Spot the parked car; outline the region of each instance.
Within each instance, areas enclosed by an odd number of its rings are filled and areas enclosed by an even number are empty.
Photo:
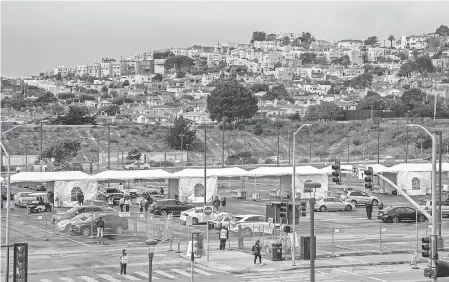
[[[195,206],[190,204],[186,204],[174,199],[168,199],[164,200],[161,200],[152,204],[150,209],[150,213],[163,216],[168,214],[173,213],[173,215],[179,215],[184,211],[194,208]]]
[[[203,207],[196,207],[185,211],[181,213],[180,217],[180,221],[184,222],[185,224],[187,216],[193,217],[192,218],[192,224],[194,225],[202,223],[205,223],[204,216]],[[213,220],[227,213],[214,212],[213,215]],[[214,209],[214,207],[212,206],[207,206],[210,208]]]
[[[280,226],[281,225],[268,222],[267,221],[265,216],[261,215],[247,214],[249,215],[238,215],[234,216],[230,223],[230,231],[237,232],[238,230],[238,226],[241,225],[242,227],[244,237],[249,237],[256,233],[275,234],[277,229],[278,231]]]
[[[66,211],[57,213],[54,217],[53,215],[52,221],[53,223],[61,221],[61,220],[70,219],[80,214],[87,213],[98,212],[115,211],[114,209],[106,206],[90,205],[83,205],[81,206],[77,206],[70,209]]]
[[[397,223],[403,221],[416,221],[416,211],[414,208],[408,207],[392,206],[390,207],[384,208],[383,210],[379,211],[378,218],[379,219],[380,219],[384,222],[390,222]],[[423,222],[427,220],[426,216],[422,214],[418,211],[418,220],[419,222]]]
[[[229,228],[230,222],[233,218],[235,216],[228,214],[221,215],[213,221],[214,227],[214,229],[219,230],[223,227],[225,227]]]
[[[15,196],[14,200],[15,204],[15,205],[25,207],[27,204],[36,199],[36,196],[30,196],[30,194],[34,194],[31,192],[18,192]]]
[[[124,192],[117,188],[106,188],[105,190],[106,194],[108,197],[112,197],[113,201],[114,206],[115,205],[119,204],[120,199],[124,197]]]
[[[79,221],[84,221],[90,217],[92,215],[89,213],[81,213],[70,219],[64,219],[56,223],[56,228],[57,232],[68,234],[70,234],[72,224],[73,224]]]
[[[441,207],[442,217],[446,216],[449,217],[449,199],[447,199],[441,202]],[[420,205],[424,207],[424,210],[425,208],[430,215],[432,211],[432,201],[429,199],[425,200],[420,201]],[[438,205],[437,208],[438,210]]]
[[[139,195],[139,190],[135,188],[131,188],[129,189],[124,189],[122,192],[125,194],[123,195],[128,195],[132,198],[137,198]]]
[[[351,211],[353,208],[353,204],[350,202],[346,202],[334,197],[326,197],[328,198],[323,198],[316,201],[314,209],[321,212],[332,211]]]
[[[365,192],[361,191],[349,191],[346,196],[342,196],[342,200],[349,202],[350,202],[354,205],[365,205],[370,202],[373,206],[377,206],[378,202],[379,204],[379,200],[376,196],[371,196]]]
[[[34,200],[28,202],[27,205],[28,208],[31,213],[39,213],[43,212],[52,211],[52,206],[48,200],[48,198],[47,193],[37,192],[39,193],[30,193],[28,196],[33,198]],[[42,198],[42,201],[38,200]]]
[[[126,230],[128,230],[128,221],[126,217],[122,217],[117,213],[113,214],[107,213],[96,213],[93,217],[91,216],[85,220],[81,220],[71,223],[71,233],[78,235],[91,236],[91,229],[92,223],[94,227],[93,229],[94,233],[92,235],[96,235],[97,228],[95,228],[96,223],[101,216],[105,223],[104,228],[104,234],[110,234],[114,235],[121,234]]]
[[[151,168],[150,165],[140,161],[139,161],[129,164],[125,165],[124,168],[126,170],[134,170],[145,169],[149,169]]]

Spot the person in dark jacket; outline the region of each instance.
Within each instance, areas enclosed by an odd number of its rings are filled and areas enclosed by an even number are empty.
[[[259,263],[262,264],[261,261],[261,247],[260,242],[258,239],[253,247],[252,246],[252,251],[254,255],[254,263],[255,265],[258,257],[259,259]]]
[[[105,222],[104,221],[101,216],[100,218],[99,216],[99,220],[96,222],[97,232],[97,238],[100,238],[100,241],[102,241],[104,229]]]
[[[238,247],[239,249],[243,249],[244,248],[243,243],[243,231],[241,225],[238,225],[238,229],[236,233],[238,241]]]
[[[226,199],[224,196],[221,200],[221,206],[223,207],[223,211],[226,211]]]
[[[371,203],[367,203],[366,206],[366,208],[367,218],[370,219],[372,218],[372,213],[373,207]]]
[[[220,202],[219,198],[217,197],[219,196],[215,196],[215,198],[213,202],[213,205],[217,211],[219,210]]]

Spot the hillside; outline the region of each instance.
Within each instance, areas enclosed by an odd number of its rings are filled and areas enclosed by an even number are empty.
[[[346,136],[350,135],[349,150],[351,160],[360,160],[364,154],[366,158],[377,159],[377,128],[375,124],[369,121],[345,123],[337,122],[314,123],[311,129],[311,135],[306,131],[300,132],[297,137],[297,160],[303,162],[308,162],[310,143],[313,162],[322,159],[326,161],[338,156],[346,162],[348,141]],[[148,152],[150,156],[156,154],[162,156],[166,145],[164,139],[167,128],[154,125],[147,125],[125,126],[111,126],[111,162],[116,163],[118,151],[125,153],[135,148],[142,152]],[[81,163],[97,162],[98,156],[98,142],[103,161],[101,166],[105,166],[107,155],[107,127],[95,126],[44,126],[43,139],[43,150],[56,140],[65,139],[77,139],[82,141],[82,148],[76,159]],[[277,130],[271,122],[262,121],[264,132],[260,135],[254,135],[254,124],[246,124],[243,130],[226,130],[225,141],[225,159],[228,154],[228,137],[232,136],[229,142],[230,155],[247,151],[262,164],[268,157],[277,155]],[[380,127],[380,157],[388,155],[403,159],[405,152],[405,120],[383,121]],[[40,126],[28,125],[13,130],[2,137],[2,141],[11,155],[25,155],[25,145],[28,143],[28,153],[32,155],[39,154],[40,134]],[[207,148],[208,162],[219,163],[222,153],[222,131],[217,127],[208,129],[207,136]],[[199,165],[203,162],[204,130],[198,128],[196,141],[189,149],[189,162]],[[280,139],[280,155],[288,161],[288,146],[287,131],[292,132],[299,127],[300,123],[292,122],[286,122],[281,130]],[[429,121],[420,123],[430,130],[442,130],[444,141],[443,152],[446,152],[446,147],[449,143],[449,121],[438,121],[434,123]],[[409,158],[420,158],[420,148],[415,149],[415,143],[420,129],[411,129],[409,133]],[[430,148],[424,148],[424,158],[430,154]],[[167,147],[167,152],[172,152],[171,155],[177,154]],[[308,140],[312,135],[312,143]],[[121,163],[121,153],[118,159]]]

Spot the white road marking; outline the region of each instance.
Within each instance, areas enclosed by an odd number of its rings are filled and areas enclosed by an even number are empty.
[[[127,274],[128,275],[124,275],[122,276],[130,280],[135,281],[140,281],[141,279],[131,275]]]
[[[334,270],[342,272],[353,275],[357,276],[361,276],[361,274],[353,273],[355,272],[348,271],[341,269],[337,269],[338,268],[334,269]],[[388,282],[387,280],[383,280],[378,278],[367,276],[363,276],[366,278],[367,278],[378,281],[387,282]]]
[[[171,279],[175,279],[179,277],[170,274],[164,271],[160,270],[155,270],[154,272],[161,275]]]
[[[196,263],[195,268],[200,268],[204,270],[220,273],[227,274],[228,272],[223,270],[213,269],[211,269],[205,266],[198,264],[197,265]]]
[[[98,274],[98,276],[102,277],[102,278],[112,282],[121,282],[121,280],[118,280],[107,274]]]
[[[59,280],[66,282],[74,282],[74,280],[70,278],[66,277],[60,277]]]
[[[52,280],[46,279],[40,279],[41,282],[52,282]]]
[[[185,271],[177,269],[171,269],[172,271],[185,276],[187,277],[191,277],[191,273],[189,273]]]
[[[212,276],[213,274],[207,272],[199,269],[198,268],[194,268],[194,271],[207,276]]]
[[[141,271],[137,271],[137,272],[134,273],[138,275],[139,275],[145,278],[149,278],[149,274],[146,273]],[[154,280],[154,277],[153,278]]]
[[[99,282],[99,281],[90,277],[84,276],[80,276],[79,278],[85,281],[90,282]]]

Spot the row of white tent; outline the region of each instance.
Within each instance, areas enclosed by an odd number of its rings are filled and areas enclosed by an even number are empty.
[[[94,175],[89,175],[79,171],[45,172],[21,172],[11,176],[11,183],[36,182],[70,181],[83,180],[87,179],[101,181],[147,179],[175,179],[196,177],[194,178],[204,177],[204,169],[200,168],[187,168],[174,173],[168,172],[162,169],[146,170],[112,170],[104,171]],[[294,174],[292,166],[276,167],[263,166],[249,171],[237,167],[223,168],[214,168],[206,170],[206,177],[256,177],[279,176],[286,176]],[[418,172],[432,172],[432,163],[403,163],[389,168],[379,164],[368,164],[373,168],[374,174],[383,173]],[[321,169],[306,165],[307,166],[296,166],[296,175],[319,175],[332,173],[332,167],[328,166]],[[353,165],[342,165],[342,173],[352,173]],[[449,172],[449,163],[442,163],[442,172]]]

